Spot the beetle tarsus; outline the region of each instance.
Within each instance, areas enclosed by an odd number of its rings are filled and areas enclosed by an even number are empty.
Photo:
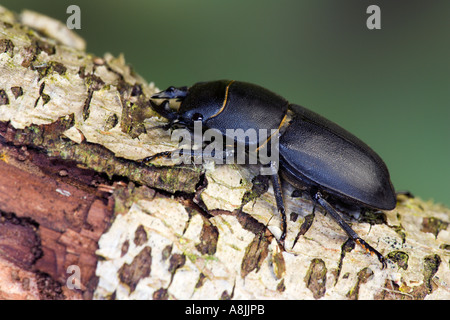
[[[386,260],[382,254],[380,253],[361,238],[359,238],[355,240],[357,243],[369,253],[372,255],[376,255],[378,259],[382,265],[382,269],[385,269],[387,266]]]

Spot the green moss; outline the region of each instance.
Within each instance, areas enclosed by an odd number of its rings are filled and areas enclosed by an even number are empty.
[[[359,219],[360,222],[365,222],[370,224],[371,225],[382,224],[386,224],[387,220],[386,214],[382,212],[376,211],[376,212],[369,210],[362,212],[361,216]]]
[[[436,255],[430,255],[425,257],[424,260],[424,282],[429,293],[433,292],[432,291],[432,284],[431,280],[438,270],[441,262],[441,259],[439,255],[435,254]]]
[[[115,127],[118,123],[118,116],[114,113],[107,118],[104,126],[104,130],[107,131],[108,131]]]
[[[216,262],[220,260],[215,256],[213,255],[206,255],[202,257],[204,258],[206,262]]]
[[[423,218],[421,231],[430,233],[434,234],[436,238],[441,230],[446,230],[448,227],[449,223],[434,217],[429,217],[431,218]]]
[[[372,277],[374,273],[373,272],[370,268],[366,267],[359,271],[357,275],[357,281],[355,285],[346,295],[349,299],[356,300],[358,299],[360,286],[365,283]]]
[[[402,244],[404,244],[406,240],[406,234],[402,225],[398,225],[400,226],[389,226],[401,237],[402,241]]]
[[[184,252],[183,254],[193,263],[195,264],[197,260],[199,257],[196,255],[192,253],[190,253]]]
[[[318,299],[324,296],[326,291],[326,278],[327,270],[324,260],[316,258],[312,260],[310,266],[304,279],[307,287],[312,292],[315,299]]]
[[[43,94],[42,92],[41,97],[43,101],[43,105],[47,104],[51,99],[50,96],[44,93]]]

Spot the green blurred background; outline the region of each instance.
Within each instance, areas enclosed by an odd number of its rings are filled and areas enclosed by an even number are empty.
[[[190,85],[199,81],[227,78],[253,82],[266,87],[284,96],[292,102],[303,105],[327,117],[355,134],[371,146],[385,161],[390,169],[392,180],[397,190],[409,190],[419,197],[450,205],[450,0],[413,1],[319,0],[280,0],[274,1],[254,0],[190,0],[68,1],[2,0],[1,5],[18,12],[26,8],[46,14],[65,22],[68,17],[66,9],[71,3],[81,7],[81,29],[77,32],[87,40],[88,51],[102,56],[104,52],[124,53],[126,59],[140,75],[163,90],[170,85]],[[375,4],[381,8],[381,30],[367,30],[367,6]]]

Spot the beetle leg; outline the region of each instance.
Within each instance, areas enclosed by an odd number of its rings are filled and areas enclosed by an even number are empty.
[[[327,202],[322,196],[320,192],[317,192],[315,196],[316,201],[326,210],[339,225],[347,234],[350,238],[364,248],[367,252],[371,254],[375,254],[382,265],[383,270],[386,266],[386,261],[383,255],[363,240],[359,236],[344,220],[334,207]]]
[[[172,154],[176,151],[164,151],[166,152],[161,152],[145,158],[139,161],[146,164],[156,159],[161,158],[171,158]]]
[[[169,122],[166,126],[168,128],[164,129],[166,130],[172,127],[173,123],[178,119],[178,117],[177,113],[176,113],[170,109],[170,104],[168,100],[165,100],[158,105],[150,99],[150,104],[152,109],[159,114],[170,121]]]
[[[186,150],[182,149],[178,149],[174,150],[161,152],[145,158],[141,160],[141,162],[147,164],[152,161],[156,159],[161,158],[167,159],[171,158],[176,154],[180,156],[185,155],[190,156],[192,159],[196,157],[202,157],[202,159],[212,160],[216,159],[220,159],[218,155],[216,158],[215,149],[209,154],[204,154],[202,150],[189,150],[186,154]],[[226,151],[222,152],[223,161],[225,161],[235,153],[231,150]]]
[[[277,172],[276,172],[271,175],[273,188],[277,206],[278,211],[281,216],[282,220],[282,233],[280,238],[279,241],[283,248],[284,248],[284,244],[286,236],[287,230],[287,226],[285,208],[283,198],[281,185],[280,178]],[[274,169],[276,165],[275,163],[271,162],[270,165],[271,168]]]
[[[152,161],[159,158],[168,159],[172,158],[175,154],[180,155],[178,156],[186,155],[186,153],[185,150],[181,149],[178,149],[174,150],[161,152],[145,158],[140,161],[146,164],[147,164]],[[190,150],[189,154],[187,154],[189,156],[192,158],[198,157],[203,155],[201,150]]]

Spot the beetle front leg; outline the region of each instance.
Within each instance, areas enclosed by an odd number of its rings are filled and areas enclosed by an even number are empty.
[[[177,158],[182,156],[186,156],[192,159],[196,158],[201,157],[201,159],[212,160],[212,161],[221,159],[224,162],[235,154],[232,150],[228,150],[223,152],[219,155],[216,156],[215,149],[209,154],[203,153],[203,150],[189,150],[179,149],[175,149],[177,150],[166,151],[158,153],[140,160],[141,163],[148,164],[152,161],[156,159],[167,159],[176,157]]]
[[[168,159],[172,157],[174,153],[175,152],[180,150],[175,150],[173,151],[166,151],[158,153],[140,160],[141,163],[148,164],[152,161],[159,158]]]
[[[315,199],[332,217],[347,234],[350,238],[364,248],[367,252],[371,254],[375,254],[382,265],[383,270],[387,265],[384,256],[371,246],[367,243],[361,238],[359,236],[344,220],[341,216],[332,205],[327,202],[323,197],[319,191],[315,195]]]
[[[161,126],[155,127],[153,128],[164,128],[164,130],[166,130],[170,129],[177,120],[178,119],[178,115],[170,109],[170,104],[168,100],[165,100],[158,105],[150,99],[150,104],[152,109],[159,114],[169,120],[170,121],[166,124]]]

